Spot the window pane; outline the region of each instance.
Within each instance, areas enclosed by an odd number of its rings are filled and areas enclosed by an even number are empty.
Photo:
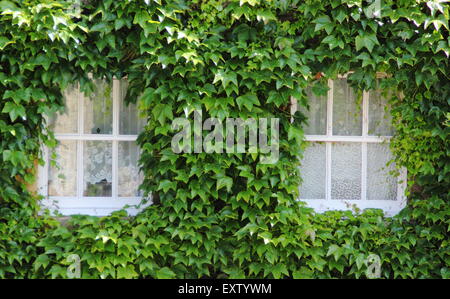
[[[333,135],[354,136],[362,136],[362,116],[361,105],[358,106],[355,92],[350,86],[345,79],[334,80],[333,103]]]
[[[139,170],[138,163],[140,152],[138,145],[134,141],[128,142],[119,142],[118,155],[118,190],[119,196],[124,197],[134,197],[141,196],[141,192],[139,190],[139,186],[142,182],[142,174]]]
[[[367,180],[367,198],[370,200],[396,200],[397,192],[397,181],[395,177],[388,172],[395,170],[395,166],[392,164],[386,166],[389,161],[393,158],[392,154],[389,148],[389,144],[369,144],[367,146],[368,159]]]
[[[78,113],[78,100],[79,94],[78,89],[76,85],[74,85],[65,90],[64,95],[65,108],[63,113],[58,113],[54,115],[49,118],[49,127],[53,132],[58,133],[77,133]]]
[[[388,103],[387,104],[387,99],[383,97],[380,91],[370,91],[369,94],[369,135],[384,136],[392,136],[394,132],[393,127],[391,124],[392,120]]]
[[[326,146],[323,142],[322,144],[313,142],[309,144],[305,150],[301,165],[300,171],[303,181],[300,187],[300,199],[325,199],[326,165]]]
[[[65,196],[76,197],[76,182],[77,174],[76,169],[77,145],[77,141],[60,141],[58,145],[54,150],[56,157],[56,167],[52,166],[49,166],[48,186],[48,196]]]
[[[343,199],[356,200],[361,198],[361,172],[362,168],[361,155],[361,143],[337,143],[332,144],[331,179],[331,199]]]
[[[112,142],[108,141],[85,141],[83,151],[84,179],[84,196],[99,196],[110,197],[112,192]]]
[[[89,97],[85,99],[84,104],[84,118],[85,116],[84,132],[87,134],[112,134],[112,83],[108,83],[104,81],[99,80],[95,80],[95,90]]]
[[[131,104],[127,105],[124,100],[126,95],[127,87],[128,85],[126,80],[119,80],[120,92],[120,111],[119,134],[124,135],[138,135],[142,131],[145,124],[145,119],[141,118],[136,104]]]
[[[304,125],[304,130],[305,134],[310,135],[326,135],[326,116],[327,96],[316,96],[309,87],[307,91],[308,101],[310,108],[308,111],[304,106],[300,106],[300,111],[306,115],[308,119],[308,125]]]

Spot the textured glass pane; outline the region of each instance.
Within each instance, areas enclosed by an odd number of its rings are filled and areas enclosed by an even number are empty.
[[[306,149],[302,161],[300,169],[301,176],[303,181],[300,187],[300,199],[325,199],[326,167],[326,145],[317,143],[310,143]]]
[[[118,181],[118,190],[119,196],[124,197],[131,197],[140,196],[139,186],[142,182],[142,174],[139,170],[138,163],[140,152],[139,148],[136,143],[137,142],[131,141],[133,142],[119,142],[118,155]]]
[[[369,94],[369,135],[384,136],[393,136],[393,127],[391,124],[392,118],[390,112],[390,108],[388,105],[386,98],[383,97],[380,91],[370,91]]]
[[[367,181],[367,198],[370,200],[395,200],[397,195],[397,181],[395,177],[388,173],[396,168],[393,164],[386,166],[389,161],[393,158],[392,154],[389,148],[389,144],[376,144],[378,143],[371,144],[369,143],[367,148],[368,158]]]
[[[89,97],[85,99],[84,104],[84,113],[85,121],[84,128],[86,134],[112,134],[112,83],[107,83],[103,81],[99,80],[95,80],[95,90]]]
[[[76,141],[60,141],[58,145],[54,150],[56,157],[56,166],[49,166],[48,187],[48,196],[67,196],[76,197],[76,180],[77,176],[76,167],[77,163],[76,159],[77,145]]]
[[[339,79],[334,81],[333,104],[333,135],[354,136],[362,136],[362,116],[361,105],[357,104],[356,94],[347,82],[347,79]]]
[[[65,110],[61,113],[57,113],[49,118],[49,127],[53,132],[58,133],[77,133],[78,113],[78,101],[79,93],[77,87],[74,85],[65,90],[64,95]]]
[[[361,143],[336,143],[332,145],[331,187],[331,195],[332,199],[352,199],[356,200],[361,198],[361,172],[362,168],[361,159]]]
[[[310,88],[307,92],[309,106],[309,110],[302,106],[299,107],[300,111],[306,115],[308,119],[307,118],[308,125],[304,125],[304,131],[306,135],[326,135],[326,116],[327,96],[317,96],[313,94]]]
[[[128,85],[126,80],[119,80],[120,89],[120,93],[121,99],[120,97],[119,128],[119,134],[126,135],[137,135],[141,132],[143,128],[145,123],[144,119],[140,117],[138,109],[136,104],[131,104],[131,103],[127,105],[124,100],[126,95],[127,87]]]
[[[111,196],[112,188],[112,143],[109,141],[86,141],[84,144],[83,154],[84,174],[84,196],[103,196],[107,197]]]

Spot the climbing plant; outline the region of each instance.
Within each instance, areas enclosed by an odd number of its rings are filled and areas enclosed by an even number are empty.
[[[153,0],[117,1],[1,0],[0,9],[0,277],[52,278],[67,277],[68,257],[76,253],[80,258],[81,278],[192,278],[203,277],[226,278],[328,278],[332,277],[353,278],[366,277],[370,266],[368,256],[375,254],[380,258],[382,278],[450,278],[450,250],[448,242],[450,173],[449,152],[450,91],[449,76],[449,8],[447,2],[414,0],[382,1],[379,11],[371,2],[353,0],[303,1],[211,0],[207,1]],[[29,189],[36,178],[37,163],[42,164],[41,145],[54,147],[57,143],[46,126],[45,117],[64,109],[62,91],[71,83],[78,82],[83,93],[91,93],[94,87],[89,75],[106,80],[127,76],[129,84],[126,101],[137,102],[148,123],[137,141],[142,150],[140,165],[145,177],[141,189],[152,196],[153,204],[134,217],[128,217],[123,210],[106,217],[74,216],[62,224],[46,212],[38,214],[40,197]],[[307,86],[320,95],[327,92],[326,81],[351,70],[349,80],[355,88],[368,90],[376,88],[377,71],[389,74],[380,84],[382,89],[394,88],[400,92],[390,98],[396,134],[391,142],[396,164],[408,169],[408,206],[397,216],[387,219],[380,210],[316,213],[297,200],[301,176],[300,162],[305,145],[303,128],[308,119],[300,112],[290,115],[290,98],[295,97],[302,106],[308,107]],[[279,160],[274,164],[260,164],[261,153],[188,153],[176,154],[171,150],[172,119],[192,115],[200,110],[204,118],[276,118],[280,119]]]

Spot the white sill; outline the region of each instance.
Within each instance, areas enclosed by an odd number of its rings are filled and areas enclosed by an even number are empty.
[[[127,205],[132,206],[125,209],[128,212],[129,216],[135,216],[146,207],[147,207],[151,204],[151,200],[137,208],[136,206],[140,204],[143,198],[139,197],[122,197],[118,198],[104,197],[88,197],[80,198],[58,197],[51,197],[43,199],[41,202],[42,210],[49,209],[51,213],[56,212],[65,216],[76,215],[78,214],[94,216],[109,216],[112,212],[123,209]]]
[[[359,210],[370,209],[379,209],[383,210],[385,216],[390,217],[394,216],[399,213],[402,209],[406,207],[406,199],[398,200],[342,200],[334,199],[330,200],[316,199],[298,199],[304,202],[308,205],[306,206],[313,208],[316,212],[321,213],[328,211],[334,210],[338,210],[343,211],[353,210],[352,205],[356,206]]]

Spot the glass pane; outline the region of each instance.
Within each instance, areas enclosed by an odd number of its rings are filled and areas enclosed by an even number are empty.
[[[362,168],[361,159],[361,143],[337,143],[332,144],[331,187],[331,199],[341,199],[356,200],[361,198],[361,172]]]
[[[63,113],[58,113],[54,115],[49,118],[49,127],[53,132],[58,133],[77,133],[78,113],[78,102],[79,92],[77,87],[78,86],[74,85],[65,90],[64,95],[65,108]]]
[[[394,130],[392,124],[392,117],[390,113],[390,108],[387,102],[387,99],[383,97],[380,91],[370,91],[369,94],[369,135],[384,136],[393,136]]]
[[[84,196],[110,197],[112,192],[112,141],[85,141],[83,151],[84,179]]]
[[[76,197],[76,184],[77,174],[76,169],[77,145],[77,141],[60,141],[58,145],[54,150],[56,157],[55,161],[57,166],[49,166],[48,185],[48,196],[65,196]]]
[[[142,131],[145,124],[145,119],[141,118],[136,104],[131,104],[127,105],[124,100],[125,98],[128,84],[126,80],[119,80],[120,92],[120,105],[119,120],[120,118],[119,125],[119,134],[124,135],[138,135]]]
[[[346,79],[334,80],[333,103],[333,135],[354,136],[362,136],[362,116],[361,105],[358,106],[355,91],[351,88]]]
[[[326,144],[314,143],[309,144],[304,153],[304,156],[302,160],[300,171],[303,181],[300,187],[300,199],[325,199],[326,167]]]
[[[84,104],[84,118],[85,116],[84,132],[87,134],[112,134],[112,83],[108,83],[104,81],[99,80],[95,80],[95,88],[94,92],[89,96],[91,97],[85,99]]]
[[[326,135],[326,124],[327,96],[315,96],[311,89],[309,88],[307,91],[308,101],[310,108],[309,110],[302,106],[300,106],[300,111],[306,115],[308,119],[308,125],[304,125],[304,131],[306,135]]]
[[[386,166],[389,161],[393,158],[392,154],[389,148],[389,144],[369,144],[367,146],[368,159],[367,180],[367,198],[370,200],[396,200],[397,194],[397,180],[394,176],[389,174],[389,172],[395,170],[395,165],[391,164]]]
[[[129,142],[119,142],[118,153],[118,192],[119,196],[124,197],[134,197],[141,196],[141,192],[139,191],[139,187],[142,182],[143,178],[142,174],[139,170],[138,163],[140,152],[138,145],[133,141]]]

